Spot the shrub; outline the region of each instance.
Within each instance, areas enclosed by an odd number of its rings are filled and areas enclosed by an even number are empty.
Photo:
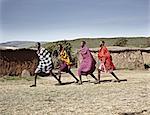
[[[71,60],[71,61],[76,68],[77,60],[77,58],[75,54],[74,54],[72,50],[72,46],[71,43],[65,40],[62,41],[55,42],[52,44],[46,44],[45,47],[48,51],[50,51],[52,55],[52,60],[55,60],[53,58],[57,58],[58,53],[57,55],[57,53],[60,52],[58,50],[58,46],[57,48],[58,44],[61,44],[64,48],[69,56]]]
[[[150,39],[147,39],[145,47],[150,47]]]
[[[118,39],[114,44],[114,46],[119,46],[123,47],[127,45],[128,40],[126,39],[125,39],[121,38],[123,39]]]

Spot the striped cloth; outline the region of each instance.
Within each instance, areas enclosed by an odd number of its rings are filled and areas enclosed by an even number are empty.
[[[40,51],[37,51],[37,54],[39,58],[39,63],[36,70],[35,69],[35,73],[39,73],[44,72],[45,73],[49,73],[51,69],[52,71],[53,67],[53,64],[51,59],[50,54],[45,48],[41,48]]]

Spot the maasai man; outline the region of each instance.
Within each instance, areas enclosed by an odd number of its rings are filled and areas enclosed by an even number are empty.
[[[60,65],[60,69],[58,73],[59,75],[59,81],[61,78],[61,72],[65,72],[71,74],[69,75],[73,75],[72,76],[76,81],[77,84],[79,81],[71,71],[70,69],[71,69],[72,64],[70,60],[70,58],[66,51],[62,46],[60,43],[58,46],[59,47],[59,51]]]
[[[37,54],[39,58],[39,59],[38,65],[35,71],[35,84],[30,86],[31,87],[36,87],[36,83],[37,75],[42,76],[47,76],[52,75],[61,85],[61,82],[52,71],[53,67],[53,64],[51,59],[50,54],[45,48],[42,48],[40,43],[38,41],[37,46],[36,44],[38,51],[37,49]]]
[[[108,50],[105,45],[105,43],[103,40],[100,45],[100,48],[98,52],[98,57],[100,61],[100,64],[98,70],[98,83],[100,83],[100,77],[101,71],[107,73],[108,72],[114,76],[117,80],[119,83],[120,81],[113,71],[115,68],[115,67],[112,61],[112,58],[109,51]]]
[[[96,62],[93,57],[89,49],[86,45],[86,42],[84,41],[81,42],[81,47],[79,52],[82,59],[81,60],[80,66],[78,70],[78,75],[80,79],[80,80],[79,84],[82,84],[82,80],[81,75],[87,75],[90,74],[97,82],[97,78],[94,76],[93,71],[94,73],[96,66],[95,68]]]

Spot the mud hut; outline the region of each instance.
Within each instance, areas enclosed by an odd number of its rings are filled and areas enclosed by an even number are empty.
[[[32,49],[20,49],[12,47],[8,47],[2,48],[1,46],[0,51],[0,76],[8,75],[11,76],[20,76],[22,72],[22,71],[26,70],[27,71],[31,74],[29,75],[33,75],[36,68],[38,62],[38,58],[36,54],[36,50]]]

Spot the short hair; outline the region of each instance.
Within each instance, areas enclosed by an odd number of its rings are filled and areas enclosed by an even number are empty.
[[[61,50],[63,48],[62,44],[58,44],[58,46],[60,46]]]
[[[106,44],[104,43],[106,42],[102,41],[103,44]]]
[[[83,44],[87,44],[85,43],[87,42],[83,41],[82,40]]]
[[[62,47],[62,44],[57,44],[61,47]]]
[[[59,57],[58,56],[58,51],[56,50],[53,51],[53,56]]]
[[[41,43],[39,42],[36,43],[38,44],[36,45],[41,46]]]
[[[103,46],[104,46],[105,42],[103,41],[100,42],[100,47]]]

